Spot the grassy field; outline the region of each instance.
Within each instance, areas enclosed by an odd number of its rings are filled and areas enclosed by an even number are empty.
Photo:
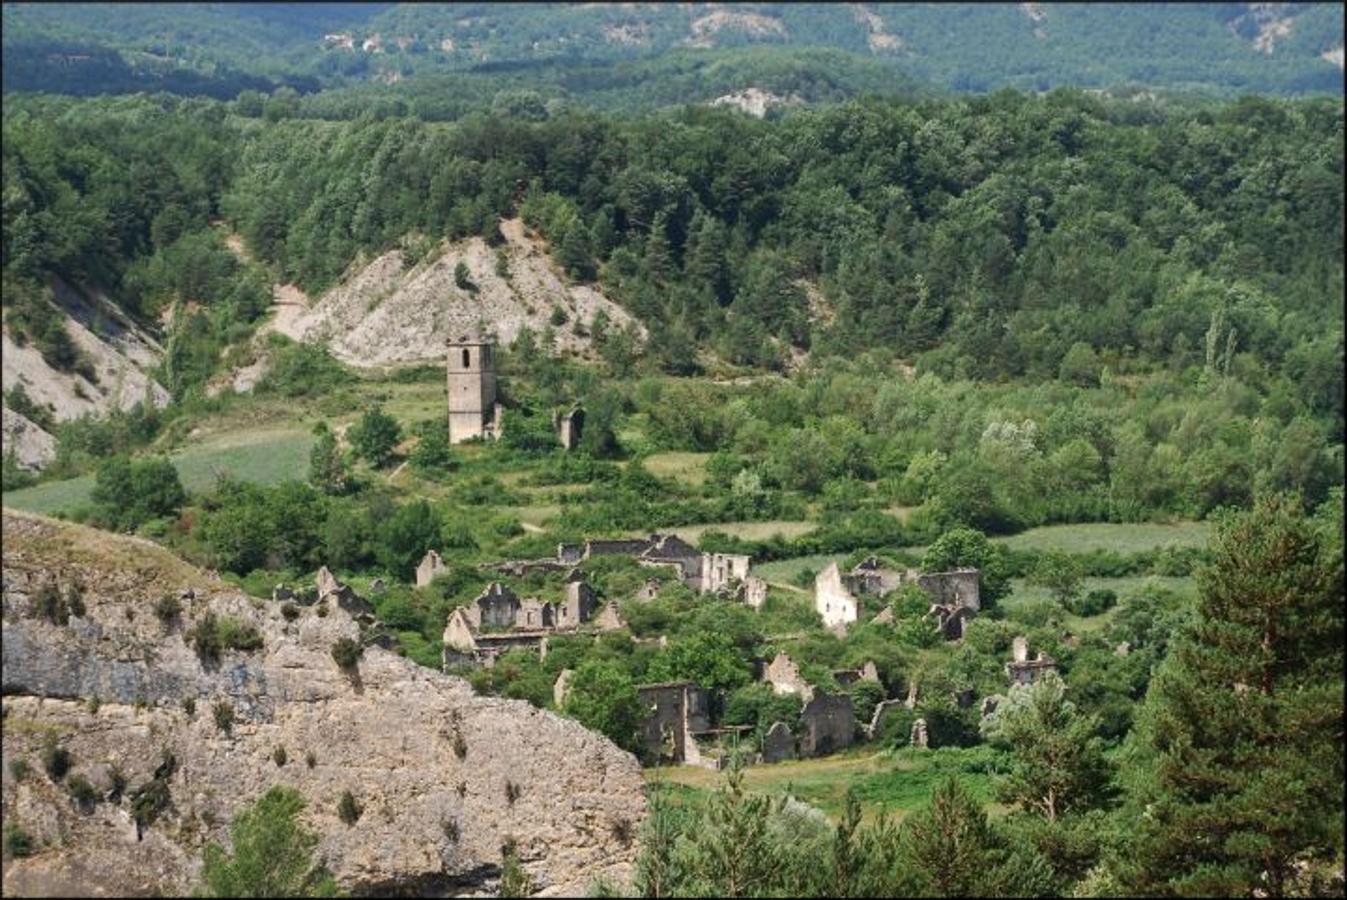
[[[220,435],[197,445],[191,445],[170,455],[185,488],[192,492],[210,487],[218,473],[226,473],[241,480],[269,484],[292,478],[304,479],[308,466],[308,457],[314,438],[306,431],[273,428],[248,430]],[[69,511],[88,501],[95,480],[91,475],[63,481],[50,482],[3,494],[4,506],[50,515]]]
[[[778,535],[788,538],[793,538],[810,531],[816,527],[815,523],[804,521],[771,520],[756,522],[735,522],[704,524],[676,527],[667,530],[694,545],[704,532],[711,530],[720,531],[733,536],[749,540],[763,540]]]
[[[778,796],[790,795],[819,808],[834,822],[840,816],[848,788],[855,788],[866,820],[884,813],[898,819],[925,804],[934,785],[947,774],[955,773],[982,802],[991,801],[991,776],[982,771],[989,753],[984,749],[944,748],[924,751],[910,750],[876,752],[870,748],[820,758],[749,767],[743,770],[746,790]],[[724,783],[725,774],[692,765],[644,770],[647,783],[682,787],[682,799],[693,802]],[[991,803],[988,810],[994,815],[1004,813],[1004,808]]]
[[[826,567],[830,562],[839,561],[844,557],[837,555],[810,555],[763,563],[753,567],[753,572],[767,581],[793,585],[795,577],[804,569],[810,569],[817,573]]]
[[[687,484],[695,486],[701,485],[706,479],[705,465],[711,454],[691,452],[671,452],[653,454],[644,460],[645,468],[652,474],[662,478],[669,478]]]
[[[1082,579],[1081,593],[1099,589],[1113,590],[1120,599],[1136,594],[1148,586],[1154,586],[1180,593],[1192,593],[1195,589],[1195,580],[1191,577],[1140,576],[1125,578],[1101,578],[1089,577]],[[1051,593],[1047,588],[1029,584],[1025,579],[1011,579],[1012,592],[1000,601],[1000,606],[1009,613],[1022,604],[1053,599]],[[1100,615],[1084,618],[1068,614],[1063,621],[1067,628],[1074,633],[1083,633],[1105,628],[1119,607],[1115,606]]]
[[[1206,522],[1177,522],[1170,524],[1148,523],[1090,523],[1039,527],[1011,536],[993,539],[1013,550],[1058,550],[1075,553],[1083,553],[1098,549],[1112,550],[1122,554],[1129,554],[1165,546],[1180,547],[1206,546],[1211,527]]]

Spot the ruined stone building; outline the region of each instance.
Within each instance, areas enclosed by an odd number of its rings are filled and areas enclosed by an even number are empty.
[[[1039,650],[1035,659],[1029,659],[1027,639],[1017,635],[1012,644],[1013,659],[1005,664],[1005,671],[1012,685],[1030,685],[1051,672],[1056,673],[1056,661]]]
[[[868,661],[862,666],[855,669],[849,669],[833,670],[832,675],[839,686],[845,688],[860,681],[868,681],[880,683],[880,677],[876,666],[873,661]]]
[[[830,694],[818,693],[803,709],[801,715],[801,732],[798,743],[800,756],[804,757],[824,755],[844,749],[852,744],[855,730],[854,710],[851,698],[844,694]]]
[[[611,605],[596,617],[598,598],[577,571],[567,583],[565,599],[555,602],[532,598],[519,598],[512,590],[498,582],[493,582],[470,603],[453,611],[449,616],[443,635],[443,662],[445,666],[461,663],[492,665],[496,656],[507,650],[522,647],[545,652],[546,637],[559,632],[571,632],[587,624],[595,632],[625,627]]]
[[[661,762],[677,764],[700,764],[702,760],[695,736],[709,732],[710,724],[707,692],[688,680],[637,686],[638,696],[646,713],[641,724],[642,744],[648,758]]]
[[[914,570],[901,571],[886,567],[875,557],[869,557],[847,573],[842,573],[835,562],[816,577],[815,590],[816,607],[826,626],[842,634],[860,616],[861,598],[871,596],[881,599],[904,585],[915,584],[931,597],[932,603],[927,615],[934,620],[936,627],[946,639],[957,640],[963,636],[965,622],[980,610],[979,574],[976,569],[957,569],[949,572],[919,573]],[[892,610],[887,607],[872,618],[872,623],[894,622]]]
[[[465,336],[457,341],[447,341],[448,418],[449,442],[455,444],[474,438],[498,437],[500,433],[501,408],[497,398],[492,344],[475,337]]]
[[[697,592],[739,596],[751,605],[760,606],[766,596],[766,583],[749,575],[751,557],[743,554],[704,553],[675,535],[652,534],[647,538],[603,540],[589,540],[582,544],[559,544],[557,551],[558,563],[573,565],[591,557],[603,555],[622,555],[630,557],[645,565],[664,566],[674,571],[685,585]]]
[[[815,598],[816,608],[826,628],[844,629],[851,623],[856,621],[859,613],[859,602],[843,581],[838,565],[834,561],[815,577]]]
[[[761,680],[771,685],[775,695],[799,695],[803,703],[807,703],[814,697],[814,689],[802,678],[796,665],[785,652],[779,652],[764,669]]]
[[[762,739],[762,758],[764,763],[775,763],[796,758],[796,740],[789,727],[785,722],[778,721],[773,723]]]
[[[443,561],[439,554],[433,550],[429,550],[418,565],[416,571],[416,587],[420,588],[428,586],[435,578],[448,572],[449,568]]]
[[[578,446],[581,438],[585,416],[584,409],[577,404],[568,411],[564,412],[558,410],[553,412],[553,425],[559,444],[566,450],[573,450]]]

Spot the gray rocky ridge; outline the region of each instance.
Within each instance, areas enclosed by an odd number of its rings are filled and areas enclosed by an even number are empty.
[[[4,894],[166,895],[191,891],[198,881],[202,847],[210,841],[226,842],[233,816],[275,784],[294,787],[307,799],[303,822],[321,836],[317,851],[344,889],[358,894],[396,892],[436,895],[491,892],[499,876],[503,845],[511,841],[542,896],[583,894],[598,880],[629,881],[645,804],[637,759],[576,722],[517,701],[478,697],[466,682],[422,667],[376,646],[367,646],[353,676],[339,669],[330,651],[337,638],[359,638],[359,624],[330,600],[304,608],[289,622],[278,603],[258,600],[192,567],[151,543],[5,510],[3,521],[3,819],[33,836],[35,853],[5,864]],[[263,637],[261,650],[223,652],[217,664],[203,664],[183,635],[208,612],[253,624]],[[167,751],[177,762],[168,783],[171,805],[139,838],[128,799],[107,800],[114,770],[125,775],[127,796],[149,781]],[[71,774],[85,777],[104,799],[84,811],[42,770],[41,749],[50,734],[72,754]],[[33,614],[32,600],[43,583],[79,587],[85,611],[61,626]],[[364,813],[349,827],[338,818],[337,803],[349,789]],[[165,624],[153,609],[165,594],[180,598],[182,612]],[[229,733],[216,726],[215,705],[227,704],[236,719]],[[26,759],[31,773],[16,781],[11,762]]]

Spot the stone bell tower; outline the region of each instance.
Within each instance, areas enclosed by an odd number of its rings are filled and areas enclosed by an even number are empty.
[[[475,336],[465,336],[455,340],[447,340],[448,420],[449,440],[452,445],[476,437],[496,437],[499,432],[500,407],[496,402],[496,383],[492,344]]]

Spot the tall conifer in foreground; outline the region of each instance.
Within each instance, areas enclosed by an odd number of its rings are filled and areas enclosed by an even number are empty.
[[[1325,863],[1341,867],[1343,832],[1343,564],[1340,497],[1331,498],[1316,518],[1305,517],[1294,497],[1274,496],[1261,499],[1252,511],[1226,517],[1212,543],[1212,564],[1199,574],[1200,596],[1196,622],[1177,643],[1152,683],[1136,736],[1138,828],[1118,867],[1125,888],[1143,895],[1247,896],[1256,890],[1273,897],[1325,890],[1312,884]]]

